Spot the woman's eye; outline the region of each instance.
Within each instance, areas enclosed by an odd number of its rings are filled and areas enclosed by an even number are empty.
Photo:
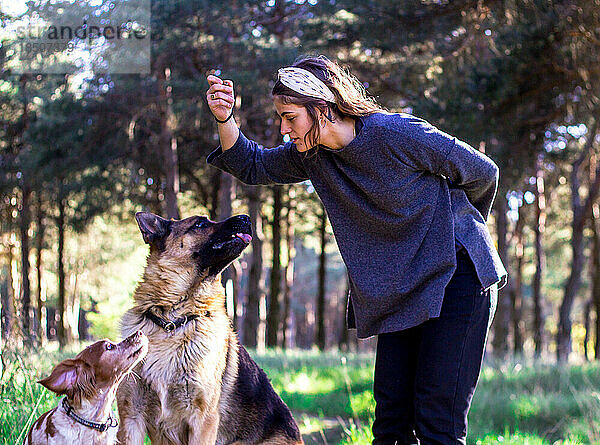
[[[294,120],[296,118],[292,117],[289,117],[291,118],[288,118],[289,123],[290,122]]]
[[[111,343],[106,343],[105,347],[107,351],[108,350],[111,350],[115,348],[115,345]]]

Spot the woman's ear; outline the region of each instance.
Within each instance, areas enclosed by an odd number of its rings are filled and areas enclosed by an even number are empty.
[[[331,122],[333,123],[333,116],[332,111],[330,107],[328,107],[327,119]]]
[[[326,113],[322,108],[321,110],[319,118],[319,123],[321,127],[325,127],[328,120],[330,123],[334,123],[334,116],[332,110],[330,106],[327,106]]]

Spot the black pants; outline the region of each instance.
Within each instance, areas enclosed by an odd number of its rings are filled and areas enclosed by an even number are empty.
[[[465,444],[467,429],[467,415],[478,379],[484,352],[490,317],[496,307],[490,303],[490,290],[484,292],[477,277],[473,263],[464,250],[457,254],[458,265],[455,273],[446,289],[440,316],[411,329],[378,336],[374,381],[374,395],[376,403],[375,418],[373,425],[374,445],[400,445],[404,444],[439,445]]]

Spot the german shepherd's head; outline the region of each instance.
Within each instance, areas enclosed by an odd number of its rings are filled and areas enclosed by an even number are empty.
[[[138,212],[136,219],[145,242],[150,245],[150,252],[143,279],[134,296],[138,305],[160,305],[169,306],[178,301],[199,299],[204,294],[213,294],[216,289],[221,293],[220,274],[231,262],[239,256],[252,240],[252,231],[249,217],[245,215],[237,215],[220,222],[215,222],[203,216],[195,216],[180,220],[168,220],[151,213]]]

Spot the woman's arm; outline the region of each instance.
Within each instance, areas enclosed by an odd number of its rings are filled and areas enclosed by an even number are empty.
[[[207,78],[209,85],[206,96],[209,107],[216,119],[223,121],[227,119],[232,111],[235,104],[234,102],[233,83],[231,80],[223,80],[218,77],[210,74]],[[222,149],[226,150],[232,147],[238,138],[239,133],[239,129],[233,115],[226,123],[217,123],[218,131]]]
[[[395,115],[387,139],[389,144],[400,159],[405,163],[416,170],[425,171],[447,178],[453,185],[463,189],[468,199],[487,221],[497,190],[499,170],[496,164],[487,156],[476,150],[466,143],[439,130],[424,120],[408,115]]]
[[[468,199],[487,221],[497,192],[499,177],[499,170],[496,164],[489,157],[456,138],[454,147],[440,166],[438,173],[448,178],[451,183],[464,190]]]
[[[239,136],[231,148],[225,151],[220,146],[207,157],[207,162],[235,176],[243,182],[250,185],[265,184],[284,184],[301,182],[309,179],[300,158],[301,155],[291,143],[269,149],[265,149],[257,143],[246,138],[241,131]]]
[[[207,157],[207,162],[235,176],[247,184],[279,184],[301,182],[308,179],[300,158],[300,154],[291,143],[270,149],[265,149],[255,142],[247,139],[240,131],[233,117],[224,123],[217,123],[221,146]],[[206,78],[210,86],[206,94],[208,104],[214,116],[219,120],[227,120],[234,106],[233,83],[229,80],[222,80],[216,76],[210,75]]]

